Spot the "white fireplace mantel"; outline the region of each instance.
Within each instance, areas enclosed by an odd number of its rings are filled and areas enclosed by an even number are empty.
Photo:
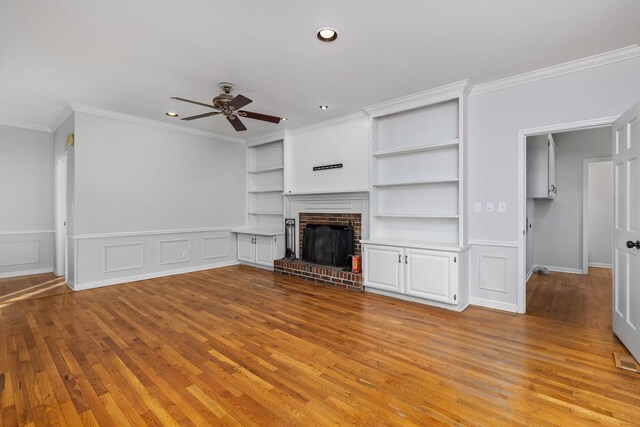
[[[342,213],[361,214],[361,239],[367,239],[369,235],[369,191],[347,191],[343,192],[338,191],[334,192],[284,193],[284,208],[285,218],[293,218],[296,220],[295,247],[299,249],[299,213]]]

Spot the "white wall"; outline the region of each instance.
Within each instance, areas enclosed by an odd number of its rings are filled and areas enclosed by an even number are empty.
[[[0,277],[7,277],[53,271],[53,235],[53,141],[51,133],[5,126],[0,126]]]
[[[472,252],[472,257],[476,257],[488,250],[496,250],[517,264],[517,242],[519,234],[523,232],[523,224],[518,224],[517,208],[518,198],[518,130],[589,119],[619,115],[632,106],[640,97],[640,57],[625,60],[545,79],[471,96],[469,102],[469,206],[473,207],[476,201],[507,201],[507,213],[478,213],[468,209],[470,240],[477,247]],[[517,268],[509,268],[508,282],[507,292],[495,292],[489,289],[480,289],[478,263],[471,260],[471,297],[482,295],[485,302],[517,307],[518,293]]]
[[[369,185],[369,120],[367,115],[362,113],[335,121],[324,123],[311,127],[292,132],[284,138],[285,160],[285,193],[292,193],[346,191],[358,191],[367,190]],[[326,170],[315,172],[311,169],[315,166],[341,163],[345,166],[341,169]]]
[[[534,261],[535,265],[543,265],[553,270],[564,270],[581,274],[583,266],[583,168],[585,159],[612,156],[611,127],[602,128],[553,134],[556,145],[556,185],[558,189],[555,199],[537,199],[535,205],[535,227],[533,231],[535,235]],[[609,197],[609,210],[613,205]]]
[[[74,181],[74,210],[73,214],[74,290],[211,267],[235,262],[235,238],[228,228],[246,225],[246,146],[238,144],[120,119],[79,112],[75,112]]]
[[[588,164],[588,199],[587,211],[588,237],[588,262],[590,266],[603,267],[612,267],[613,241],[613,192],[612,188],[613,176],[613,164],[610,160],[601,162],[593,162]]]

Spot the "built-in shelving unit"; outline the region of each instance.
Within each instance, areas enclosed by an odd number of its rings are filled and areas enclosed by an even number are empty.
[[[283,182],[283,140],[274,141],[251,146],[247,148],[248,174],[248,230],[273,230],[280,233],[284,227]]]
[[[371,119],[371,139],[370,238],[362,241],[364,260],[364,283],[367,290],[396,295],[461,311],[468,304],[468,250],[466,226],[466,115],[469,84],[464,81],[450,85],[365,108]]]

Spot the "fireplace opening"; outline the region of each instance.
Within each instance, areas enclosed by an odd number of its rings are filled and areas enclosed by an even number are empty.
[[[352,226],[346,226],[315,224],[307,224],[304,229],[303,236],[303,243],[302,260],[310,262],[329,266],[342,267],[350,267],[351,263],[350,256],[354,254],[354,230]]]

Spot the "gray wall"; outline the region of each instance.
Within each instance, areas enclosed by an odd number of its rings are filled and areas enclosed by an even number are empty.
[[[556,184],[558,189],[555,200],[540,199],[535,201],[534,240],[534,264],[579,272],[583,269],[583,167],[584,159],[612,156],[611,127],[585,130],[554,134],[553,136],[556,143]]]
[[[588,205],[587,209],[588,239],[588,262],[590,266],[603,267],[611,267],[613,255],[613,167],[612,160],[602,162],[594,162],[589,164],[588,183]]]
[[[54,175],[53,170],[54,158],[53,141],[51,133],[4,126],[0,126],[0,277],[5,277],[53,271],[53,191]]]
[[[74,183],[73,237],[70,250],[75,254],[73,289],[82,289],[210,267],[235,262],[235,238],[228,228],[246,224],[246,145],[217,140],[133,121],[75,112]]]

